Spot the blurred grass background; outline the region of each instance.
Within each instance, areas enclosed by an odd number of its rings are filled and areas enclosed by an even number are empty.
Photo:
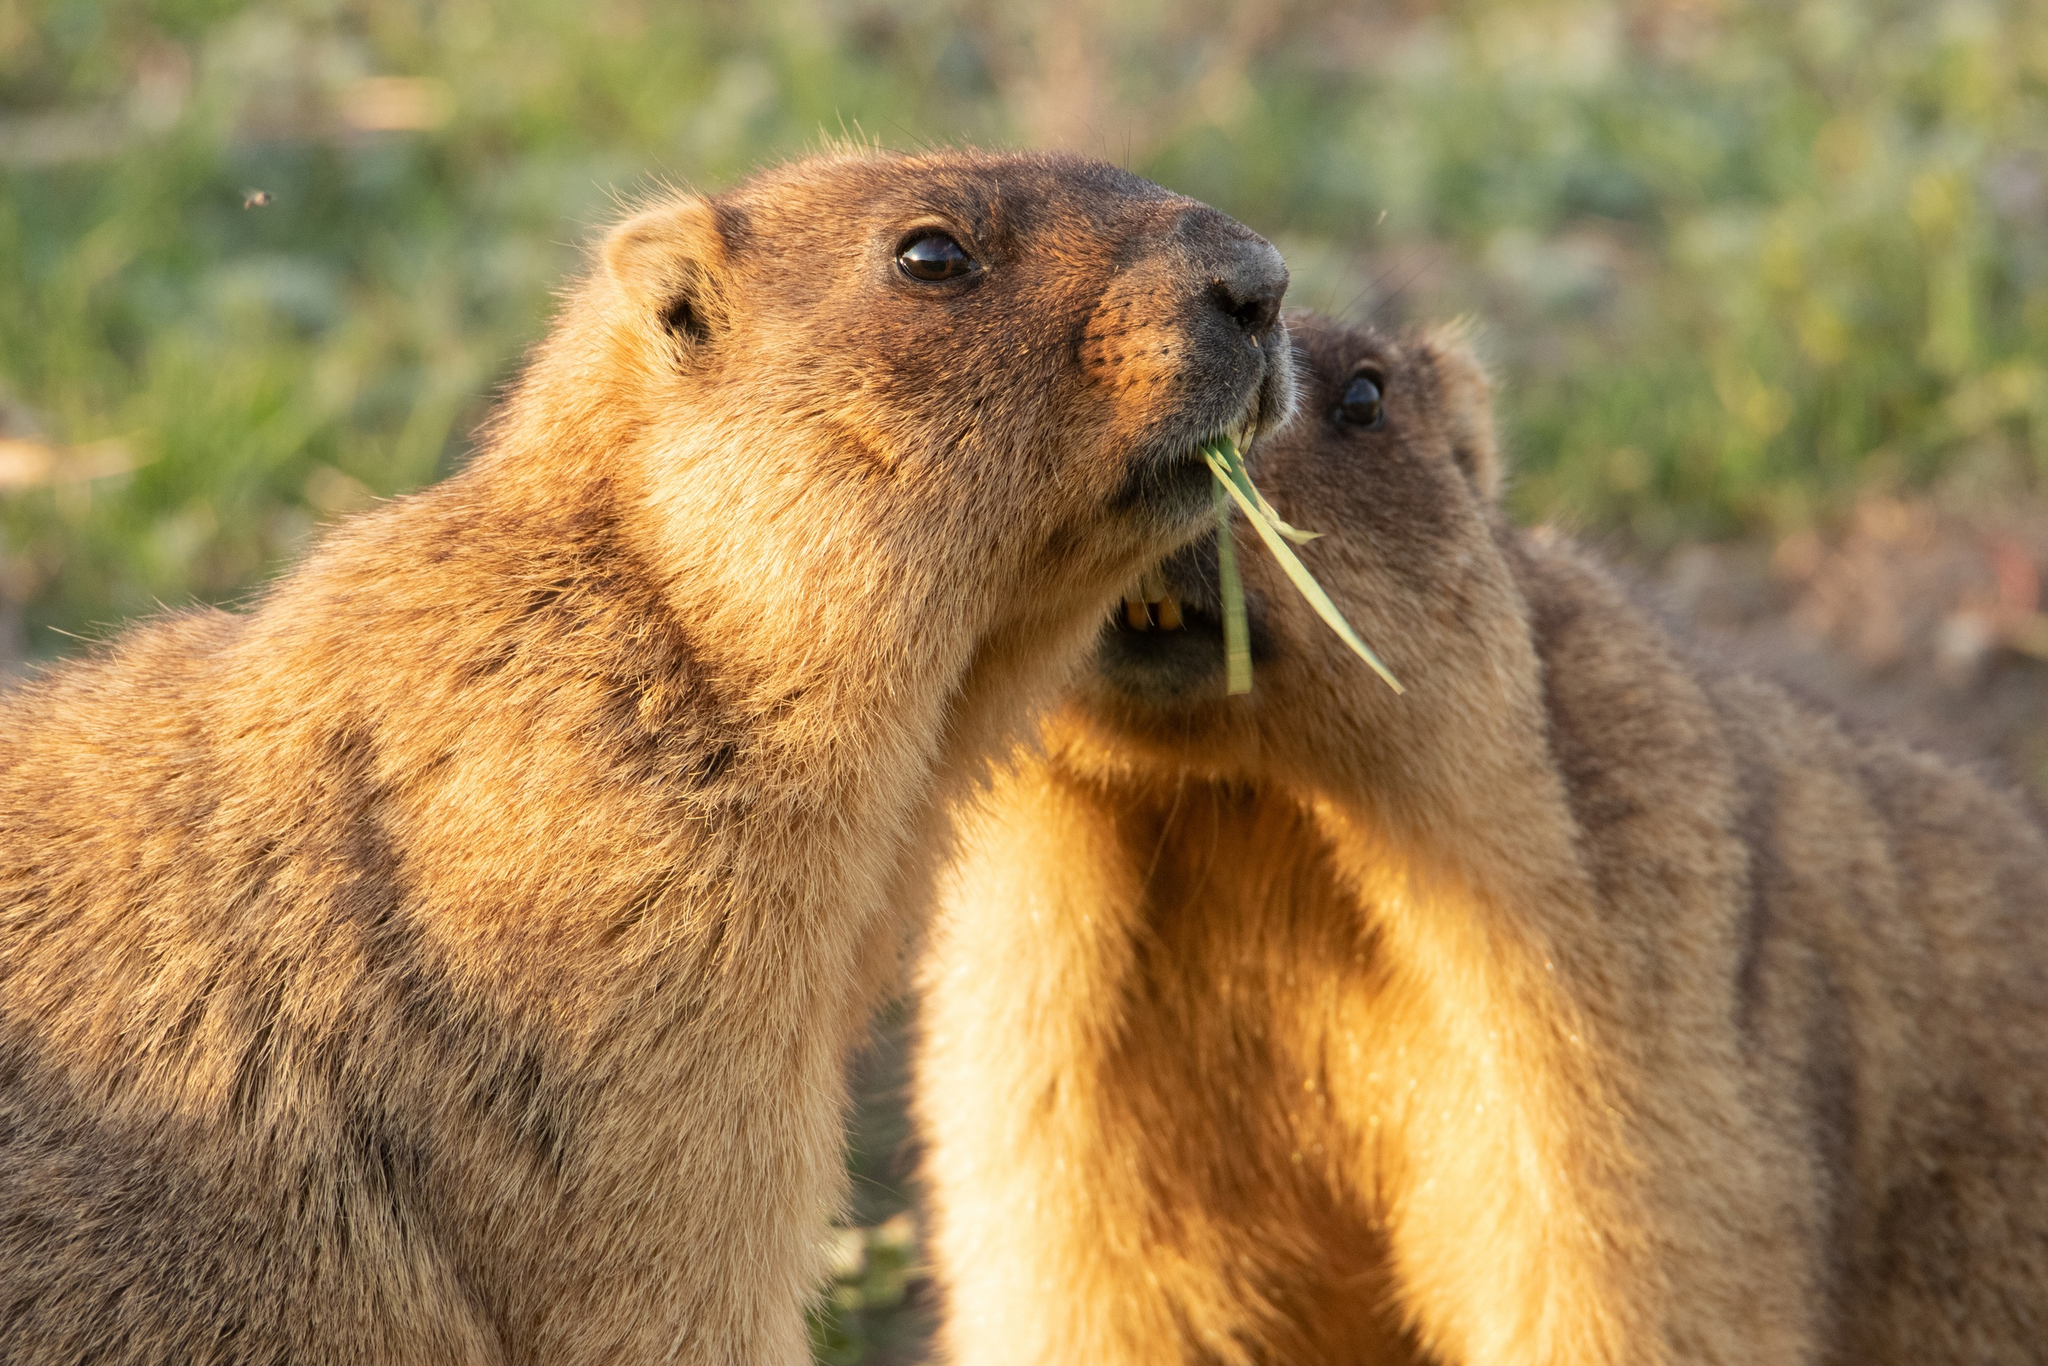
[[[1790,546],[1875,499],[2038,507],[2048,460],[2048,4],[1978,0],[1607,0],[1591,3],[1059,0],[1028,7],[977,0],[660,4],[644,0],[0,0],[0,662],[50,656],[158,603],[232,602],[297,552],[320,522],[443,473],[549,313],[550,293],[596,228],[657,179],[716,186],[846,128],[903,148],[932,140],[1068,146],[1102,155],[1226,209],[1275,239],[1296,272],[1292,301],[1387,322],[1472,313],[1499,374],[1520,515],[1557,517],[1654,557],[1702,539]],[[907,1295],[901,1238],[874,1231],[850,1241],[820,1350],[832,1361],[883,1360],[905,1350],[886,1323]],[[902,1198],[863,1194],[862,1224],[880,1229]],[[862,1190],[895,1189],[885,1163]]]
[[[640,0],[158,0],[0,0],[0,439],[0,651],[40,656],[157,602],[231,600],[301,547],[315,523],[443,472],[548,312],[549,292],[621,200],[663,178],[717,186],[846,126],[903,147],[929,140],[1071,145],[1107,156],[1234,213],[1281,243],[1297,273],[1293,301],[1385,319],[1473,312],[1501,374],[1522,510],[1623,531],[1640,543],[1795,531],[1863,489],[1964,481],[1997,498],[2037,491],[2048,410],[2048,7],[2040,3],[1658,0],[1625,3],[1056,0],[1034,7],[940,0],[663,5]]]

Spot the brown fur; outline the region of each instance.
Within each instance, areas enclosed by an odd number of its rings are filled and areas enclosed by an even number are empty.
[[[843,1056],[904,932],[885,906],[912,900],[945,795],[1076,661],[1117,585],[1203,525],[1208,493],[1191,446],[1255,406],[1270,420],[1289,400],[1277,254],[1224,216],[1095,162],[948,152],[919,158],[831,155],[777,169],[714,199],[670,198],[616,229],[463,474],[348,523],[247,613],[184,612],[136,629],[15,694],[0,712],[0,1360],[24,1362],[799,1362],[821,1228],[838,1195]],[[944,225],[987,265],[970,284],[915,284],[894,263],[908,232]]]
[[[2015,803],[1962,772],[1883,740],[1856,738],[1762,682],[1695,661],[1568,543],[1503,523],[1483,376],[1453,339],[1398,340],[1296,319],[1307,415],[1251,461],[1281,516],[1330,533],[1303,557],[1409,689],[1399,698],[1350,657],[1242,533],[1258,668],[1249,697],[1225,699],[1215,641],[1175,656],[1158,633],[1105,632],[1096,679],[1004,777],[973,828],[926,963],[917,1106],[930,1142],[934,1256],[950,1301],[944,1341],[956,1362],[1822,1363],[2038,1362],[2048,1325],[2048,846]],[[1387,425],[1361,433],[1329,415],[1360,364],[1387,374]],[[1208,547],[1169,560],[1169,581],[1213,614]]]

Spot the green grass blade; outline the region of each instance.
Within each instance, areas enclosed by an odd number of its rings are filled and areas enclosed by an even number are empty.
[[[1295,586],[1326,624],[1398,694],[1406,691],[1374,652],[1360,639],[1335,605],[1293,551],[1286,538],[1267,520],[1254,500],[1246,496],[1231,477],[1223,461],[1205,451],[1205,455],[1219,484],[1239,506]],[[1219,559],[1222,544],[1219,538]]]
[[[1242,582],[1237,567],[1231,523],[1232,499],[1220,478],[1214,495],[1217,523],[1218,570],[1226,664],[1226,695],[1247,694],[1252,688],[1252,672],[1249,652],[1248,627]]]
[[[1253,503],[1273,528],[1295,544],[1305,544],[1319,537],[1322,533],[1303,530],[1292,526],[1282,519],[1252,483],[1241,453],[1226,437],[1211,442],[1202,448],[1205,455],[1213,455],[1223,463],[1227,476],[1243,495]]]

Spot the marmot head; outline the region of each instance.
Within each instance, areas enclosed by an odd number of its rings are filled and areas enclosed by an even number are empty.
[[[1258,445],[1247,458],[1254,481],[1285,520],[1324,535],[1298,550],[1303,562],[1408,690],[1398,696],[1353,655],[1304,601],[1239,515],[1234,521],[1237,560],[1244,580],[1254,677],[1250,694],[1227,697],[1214,534],[1170,555],[1150,579],[1167,591],[1138,628],[1120,609],[1103,628],[1077,711],[1096,763],[1153,763],[1224,776],[1326,777],[1328,766],[1390,763],[1427,728],[1456,722],[1445,710],[1470,705],[1475,672],[1492,686],[1501,660],[1524,657],[1527,635],[1512,575],[1495,536],[1502,470],[1493,431],[1488,380],[1455,327],[1400,338],[1299,313],[1289,318],[1302,411],[1291,427]]]
[[[1217,433],[1270,431],[1292,410],[1291,354],[1279,309],[1288,274],[1271,244],[1221,213],[1105,164],[1074,157],[957,152],[912,156],[829,154],[773,169],[721,195],[667,197],[611,231],[559,348],[534,366],[574,429],[595,409],[611,415],[601,444],[630,454],[605,473],[635,509],[692,616],[742,602],[753,617],[733,648],[818,655],[875,626],[880,613],[909,613],[936,643],[957,630],[974,652],[1021,621],[1058,622],[1076,644],[1124,580],[1200,531],[1209,515],[1209,476],[1196,448]]]

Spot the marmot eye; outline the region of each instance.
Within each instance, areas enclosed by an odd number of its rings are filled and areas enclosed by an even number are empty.
[[[927,232],[904,246],[897,255],[897,264],[905,274],[918,281],[942,281],[961,278],[979,270],[979,266],[952,237],[942,232]]]
[[[1333,414],[1340,422],[1363,428],[1374,428],[1383,424],[1384,414],[1381,378],[1372,374],[1358,374],[1348,383]]]

